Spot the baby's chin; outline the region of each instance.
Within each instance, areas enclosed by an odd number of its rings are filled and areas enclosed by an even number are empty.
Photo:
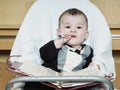
[[[80,43],[77,43],[74,41],[70,42],[67,42],[67,45],[75,47],[73,46],[80,46]]]

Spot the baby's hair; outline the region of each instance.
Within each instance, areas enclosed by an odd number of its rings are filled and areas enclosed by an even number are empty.
[[[69,15],[76,16],[77,15],[81,15],[85,18],[86,24],[87,29],[88,27],[88,20],[86,15],[80,10],[75,8],[70,8],[72,9],[69,9],[65,11],[60,15],[59,20],[59,25],[58,25],[60,28],[60,23],[61,19],[63,16],[68,14]]]

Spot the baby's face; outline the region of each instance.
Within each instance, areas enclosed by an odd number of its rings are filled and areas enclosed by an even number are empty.
[[[81,15],[71,16],[73,15],[64,15],[61,19],[60,23],[60,27],[58,31],[61,33],[66,36],[71,36],[71,39],[66,43],[72,46],[76,46],[81,44],[85,39],[85,37],[86,39],[88,35],[88,31],[87,30],[85,18]]]

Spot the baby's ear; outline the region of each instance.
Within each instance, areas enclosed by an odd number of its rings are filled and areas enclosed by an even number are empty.
[[[90,32],[86,31],[85,39],[87,39],[89,35],[89,33]]]

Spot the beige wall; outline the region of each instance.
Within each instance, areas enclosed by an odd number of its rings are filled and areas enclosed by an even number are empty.
[[[6,27],[4,28],[9,27],[14,27],[12,28],[16,27],[19,27],[28,9],[32,4],[35,0],[0,0],[0,27]]]
[[[96,4],[98,8],[102,11],[108,22],[111,28],[120,28],[120,0],[90,0],[95,4]]]
[[[4,26],[5,24],[6,28],[8,26],[13,27],[11,26],[16,27],[20,26],[21,23],[28,9],[32,4],[32,3],[37,0],[0,0],[0,27]],[[111,28],[120,28],[120,0],[108,0],[110,1],[104,0],[90,0],[98,6],[103,13],[107,20]]]

